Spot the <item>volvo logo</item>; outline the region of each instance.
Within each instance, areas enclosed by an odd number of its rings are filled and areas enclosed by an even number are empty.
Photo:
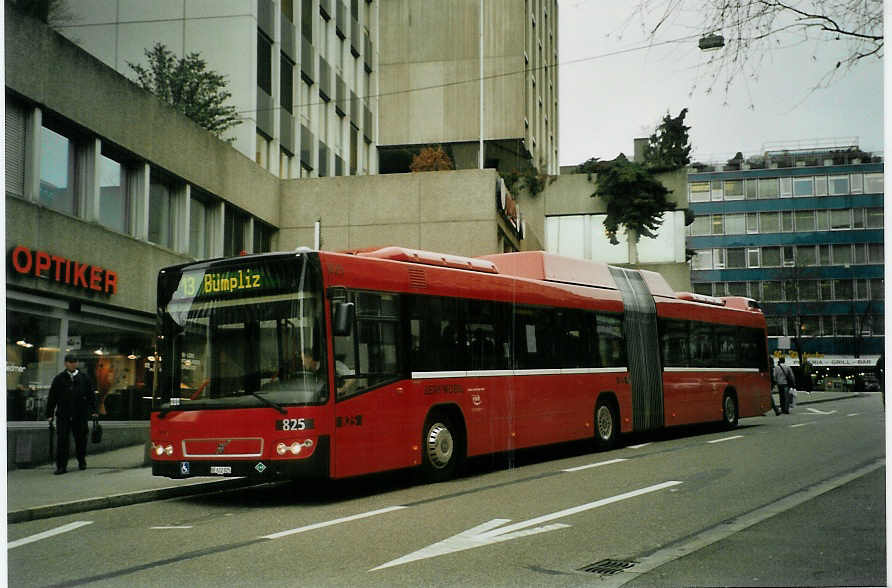
[[[231,441],[231,439],[226,439],[228,440],[221,441],[217,444],[216,453],[217,454],[219,455],[224,453],[225,449],[227,446]]]

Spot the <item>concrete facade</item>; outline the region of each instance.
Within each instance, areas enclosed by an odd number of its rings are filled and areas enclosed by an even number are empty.
[[[478,142],[480,138],[480,10],[483,6],[483,138],[486,144],[485,159],[499,169],[519,167],[514,159],[518,158],[546,173],[556,174],[558,170],[557,3],[553,0],[486,0],[464,0],[443,3],[412,0],[390,0],[380,5],[380,136],[378,142],[380,146],[422,146],[435,143],[451,144],[457,167],[477,167]]]
[[[495,203],[495,191],[499,178],[495,170],[463,170],[384,175],[352,178],[332,178],[282,182],[279,244],[282,249],[314,245],[314,223],[319,220],[321,228],[321,248],[328,250],[349,250],[391,245],[470,256],[476,256],[504,250],[506,239],[514,250],[520,249],[519,239],[501,217]]]

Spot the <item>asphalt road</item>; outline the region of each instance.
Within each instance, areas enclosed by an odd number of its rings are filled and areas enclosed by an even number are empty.
[[[8,574],[10,586],[80,585],[115,586],[434,586],[493,586],[836,585],[885,585],[884,433],[882,404],[877,396],[866,396],[798,407],[793,415],[744,419],[736,430],[700,427],[626,439],[623,448],[595,454],[582,445],[561,446],[472,461],[464,477],[442,484],[417,484],[411,471],[324,484],[282,484],[138,505],[9,525]]]

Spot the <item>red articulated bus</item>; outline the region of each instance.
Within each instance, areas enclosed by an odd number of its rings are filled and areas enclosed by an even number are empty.
[[[172,477],[219,475],[267,479],[317,476],[339,478],[420,465],[429,480],[447,480],[466,457],[589,438],[600,448],[611,448],[621,433],[711,421],[736,426],[738,418],[763,414],[771,408],[764,314],[753,300],[675,293],[660,275],[532,251],[470,258],[390,247],[371,252],[350,254],[306,250],[207,261],[163,269],[158,279],[159,343],[156,378],[160,409],[151,415],[153,474]]]

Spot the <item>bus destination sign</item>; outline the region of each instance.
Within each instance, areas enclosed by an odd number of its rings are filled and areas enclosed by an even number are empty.
[[[203,297],[211,295],[242,294],[248,291],[262,289],[267,286],[264,273],[261,268],[249,268],[247,269],[230,270],[223,272],[212,272],[200,271],[186,272],[182,276],[174,298],[186,298]]]

